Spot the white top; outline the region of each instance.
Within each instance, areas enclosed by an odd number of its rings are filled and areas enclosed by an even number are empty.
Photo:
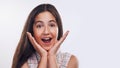
[[[64,53],[58,52],[56,56],[57,62],[59,66],[59,68],[67,68],[67,66],[71,56],[71,54],[66,52]],[[28,62],[29,68],[37,68],[38,64],[39,60],[40,62],[40,57],[38,53],[33,54],[30,58],[29,58],[27,62]]]

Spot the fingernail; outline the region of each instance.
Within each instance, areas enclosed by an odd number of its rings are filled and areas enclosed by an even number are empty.
[[[68,29],[67,33],[71,32],[69,31]]]
[[[31,33],[27,32],[26,31],[27,35],[28,35]]]
[[[30,32],[25,32],[28,33]]]

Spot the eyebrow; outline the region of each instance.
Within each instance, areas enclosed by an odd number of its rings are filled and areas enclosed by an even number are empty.
[[[34,24],[41,23],[43,23],[43,21],[35,21]]]
[[[56,23],[56,21],[55,20],[51,20],[48,22],[52,22]]]
[[[39,21],[35,21],[34,24],[41,23],[43,23],[43,21],[37,20]],[[51,20],[47,22],[52,22],[56,23],[56,21],[55,20]]]

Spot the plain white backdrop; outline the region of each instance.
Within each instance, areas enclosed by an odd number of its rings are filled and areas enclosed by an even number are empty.
[[[16,47],[20,38],[20,37],[23,27],[28,15],[33,8],[42,3],[50,3],[54,5],[58,10],[61,16],[63,22],[64,32],[67,30],[71,31],[70,32],[67,38],[63,44],[62,43],[61,50],[62,50],[66,52],[69,52],[77,56],[77,57],[79,61],[79,68],[120,68],[120,1],[118,0],[50,0],[26,0],[22,1],[14,0],[1,0],[0,3],[0,68],[11,68],[12,60]]]

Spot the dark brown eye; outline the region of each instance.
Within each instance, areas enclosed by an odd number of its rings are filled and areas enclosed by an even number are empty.
[[[42,27],[42,25],[38,25],[35,27],[40,28]]]
[[[49,25],[52,27],[55,27],[55,25],[53,24]]]
[[[48,25],[51,27],[55,27],[57,25],[53,24]]]

